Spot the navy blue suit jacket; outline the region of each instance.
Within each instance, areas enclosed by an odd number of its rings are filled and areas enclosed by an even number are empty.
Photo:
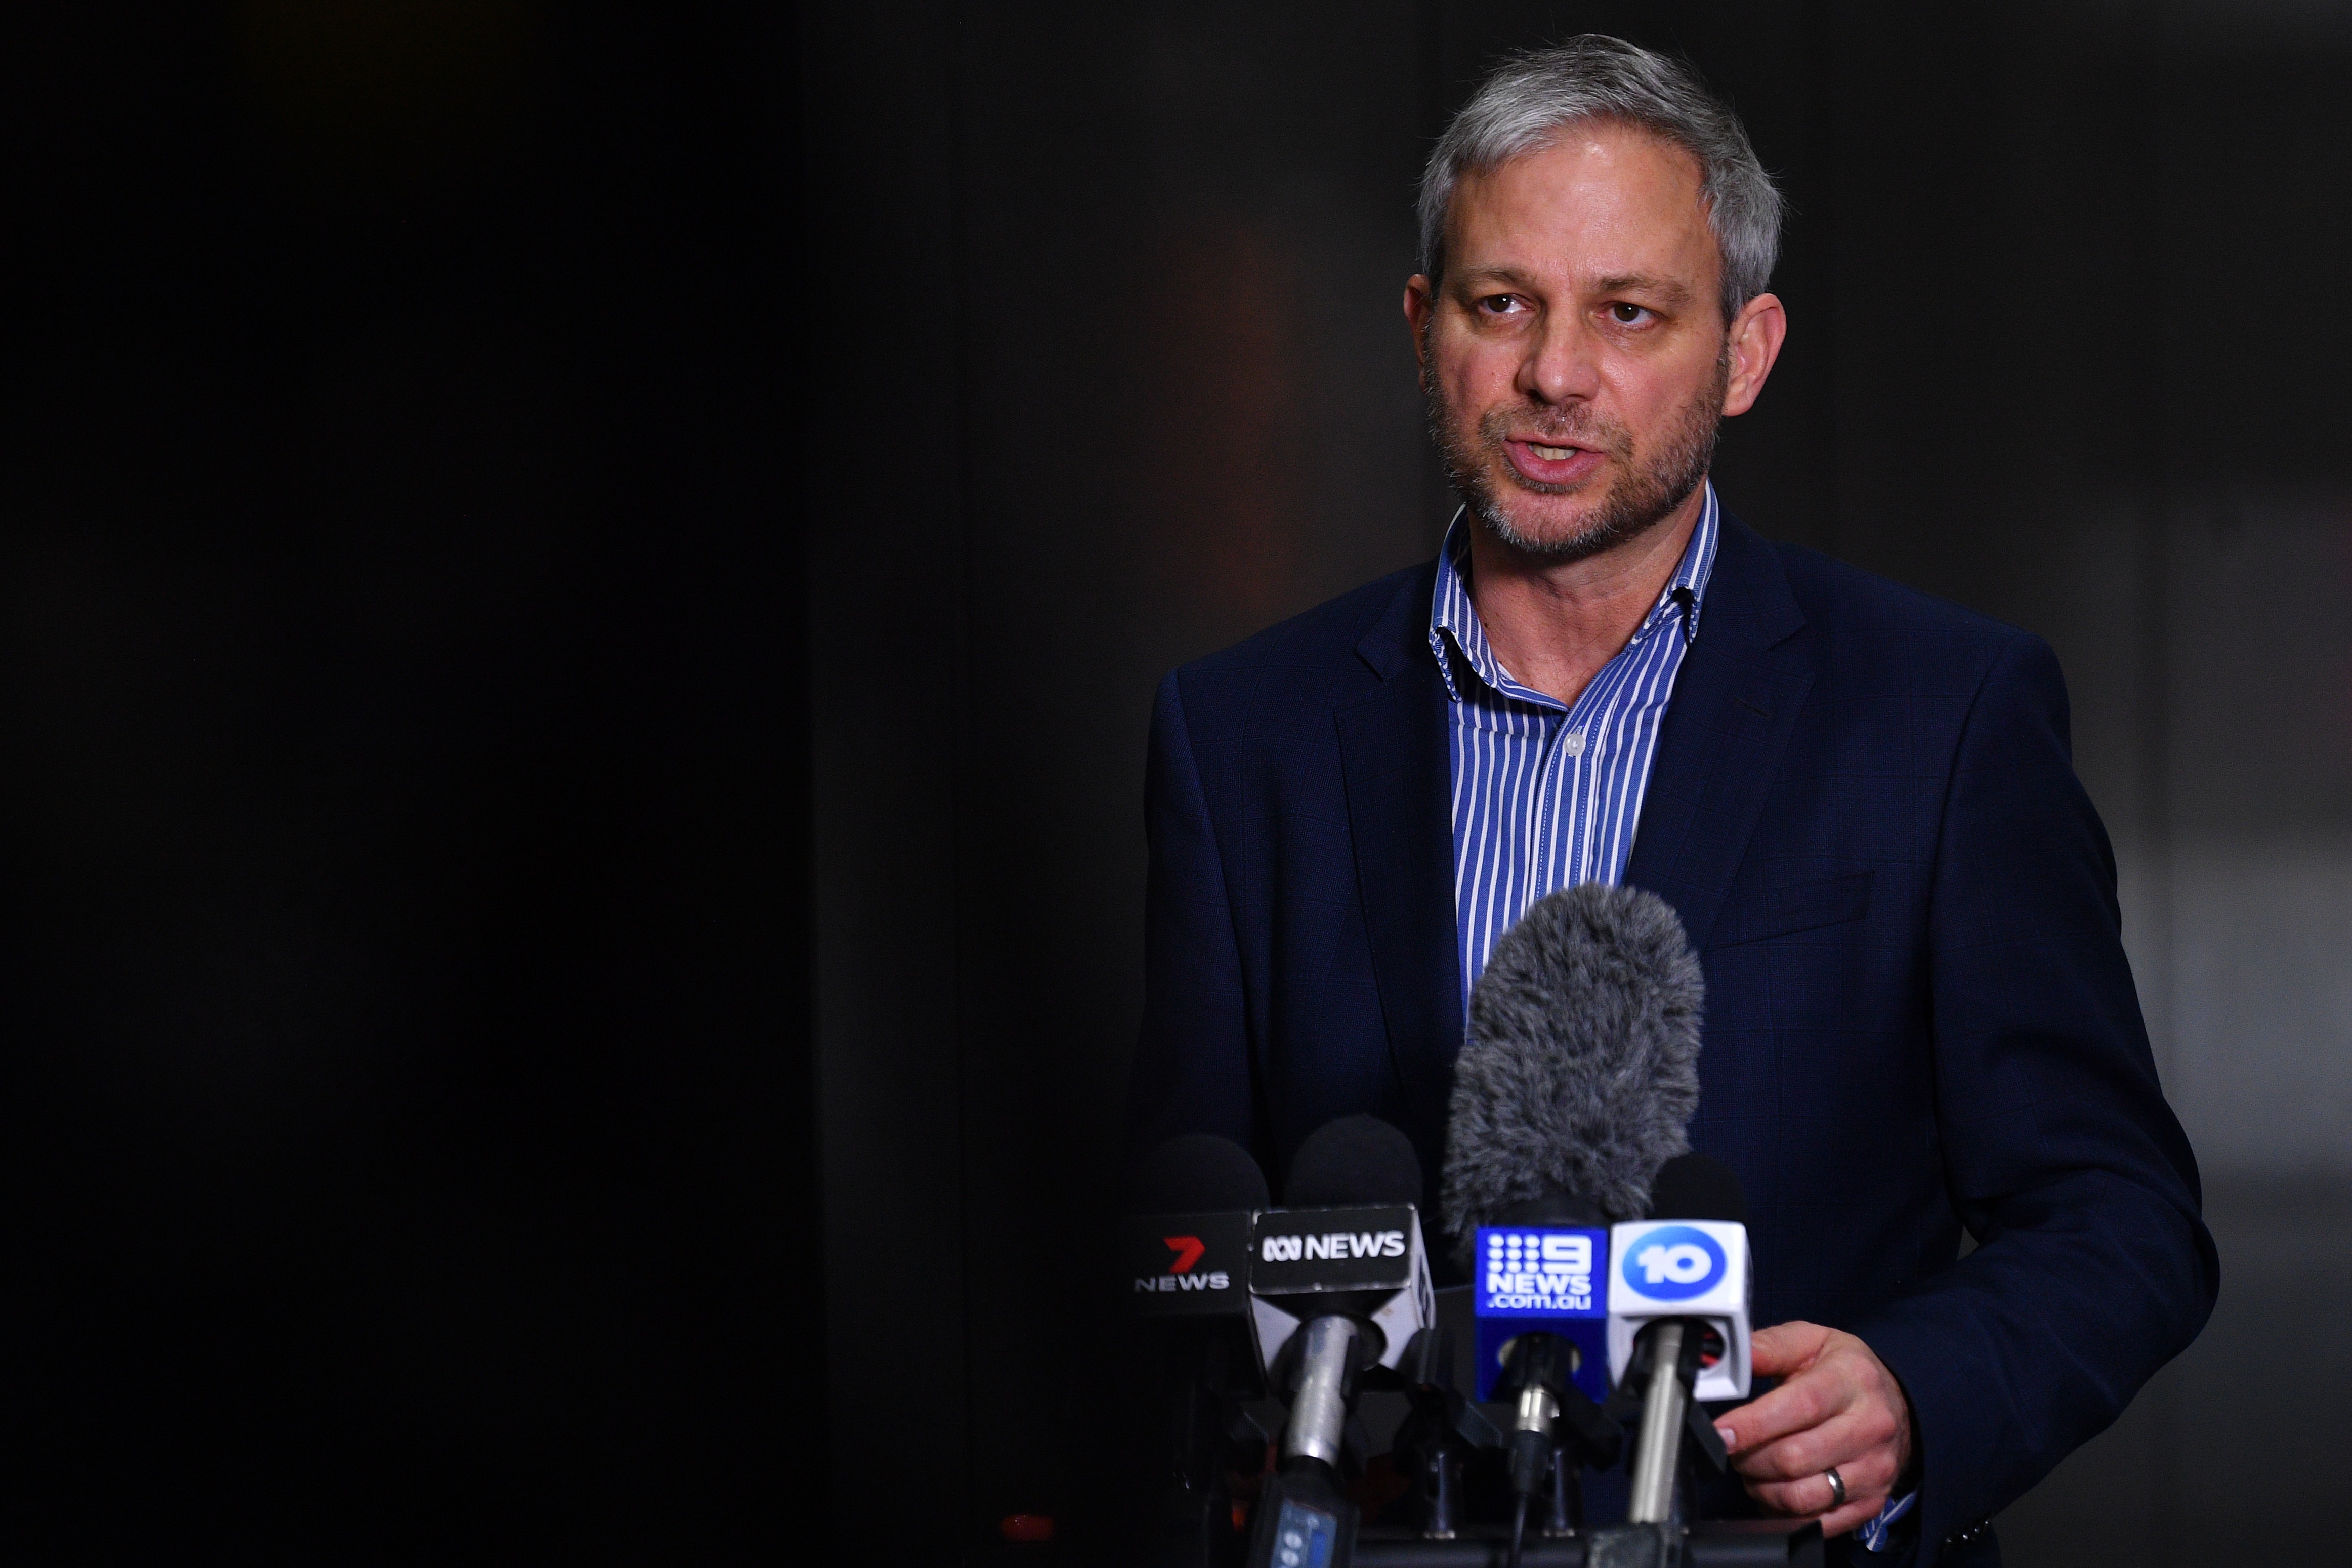
[[[1675,905],[1702,958],[1707,999],[1694,1145],[1736,1170],[1749,1200],[1760,1323],[1803,1318],[1858,1333],[1903,1381],[1922,1442],[1921,1539],[1937,1543],[2008,1504],[2116,1416],[2150,1374],[2190,1342],[2210,1311],[2219,1278],[2191,1150],[2161,1094],[2123,948],[2111,846],[2073,769],[2063,677],[2043,641],[1799,548],[1775,545],[1727,517],[1699,630],[1672,696],[1625,878]],[[1138,1135],[1217,1131],[1254,1149],[1276,1186],[1299,1142],[1332,1116],[1369,1112],[1408,1131],[1434,1187],[1464,1011],[1454,926],[1447,699],[1427,637],[1434,563],[1389,577],[1172,674],[1160,689],[1150,752],[1147,1009],[1133,1095]]]

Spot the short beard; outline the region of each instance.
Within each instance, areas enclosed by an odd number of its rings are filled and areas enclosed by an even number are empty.
[[[1645,462],[1622,425],[1594,413],[1588,405],[1499,407],[1482,416],[1475,439],[1466,438],[1436,376],[1423,372],[1429,431],[1449,480],[1475,517],[1501,543],[1528,556],[1566,563],[1598,555],[1647,532],[1681,506],[1704,480],[1711,465],[1720,427],[1730,361],[1727,342],[1710,382],[1675,414],[1654,456]],[[1620,473],[1583,526],[1556,538],[1527,531],[1508,512],[1495,483],[1497,474],[1517,489],[1541,495],[1569,494],[1570,488],[1528,479],[1509,464],[1504,440],[1511,425],[1529,423],[1567,444],[1602,452],[1619,462]]]

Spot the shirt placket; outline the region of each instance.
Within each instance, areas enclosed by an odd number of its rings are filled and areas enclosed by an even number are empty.
[[[1562,886],[1582,880],[1589,860],[1589,841],[1592,819],[1590,781],[1597,776],[1596,737],[1607,707],[1600,695],[1617,662],[1613,659],[1596,676],[1562,719],[1560,737],[1564,749],[1568,735],[1579,735],[1582,739],[1570,761],[1570,777],[1563,781],[1569,799],[1566,810],[1568,836],[1563,862]]]
[[[1542,725],[1541,762],[1533,793],[1536,810],[1526,856],[1528,897],[1525,904],[1528,906],[1552,890],[1549,881],[1550,830],[1558,791],[1557,771],[1561,742],[1566,731],[1567,714],[1554,709],[1538,709],[1538,717]]]

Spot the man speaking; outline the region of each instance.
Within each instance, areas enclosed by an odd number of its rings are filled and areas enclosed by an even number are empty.
[[[1436,560],[1371,584],[1169,676],[1157,695],[1149,773],[1148,1003],[1135,1092],[1140,1133],[1218,1132],[1251,1145],[1276,1184],[1306,1134],[1334,1116],[1366,1112],[1405,1128],[1434,1174],[1467,998],[1495,942],[1538,897],[1586,880],[1647,887],[1675,907],[1702,961],[1707,994],[1694,1146],[1732,1166],[1748,1192],[1759,1276],[1755,1367],[1780,1385],[1721,1420],[1737,1470],[1761,1506],[1929,1561],[1997,1561],[1986,1521],[2103,1427],[2205,1322],[2219,1281],[2192,1155],[2160,1092],[2122,947],[2111,848],[2072,767],[2063,682],[2044,642],[1801,549],[1768,543],[1721,508],[1707,476],[1720,421],[1755,404],[1789,329],[1769,284],[1781,204],[1734,115],[1679,64],[1617,40],[1590,36],[1506,64],[1483,85],[1437,144],[1421,185],[1422,266],[1403,295],[1434,440],[1464,503]]]

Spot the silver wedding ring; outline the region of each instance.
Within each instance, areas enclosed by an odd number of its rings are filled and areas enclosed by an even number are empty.
[[[1824,1478],[1832,1487],[1834,1500],[1832,1511],[1845,1506],[1848,1500],[1846,1485],[1834,1466],[1823,1471]]]

